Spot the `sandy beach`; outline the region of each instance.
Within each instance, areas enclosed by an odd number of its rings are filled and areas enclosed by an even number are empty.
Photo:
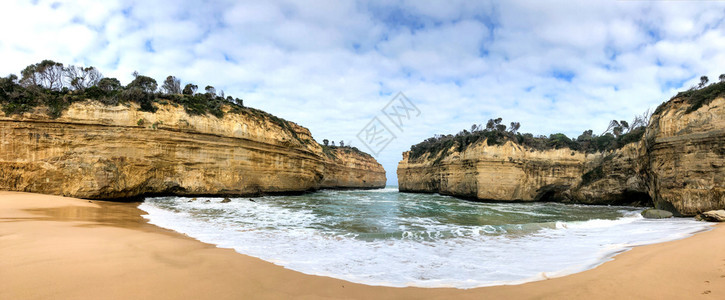
[[[395,288],[363,285],[331,278],[303,274],[248,256],[200,242],[177,233],[148,224],[141,216],[143,212],[135,207],[139,203],[114,203],[17,192],[0,192],[0,299],[291,299],[600,299],[725,299],[725,227],[721,225],[685,239],[664,243],[637,247],[594,269],[568,276],[518,285],[488,287],[464,290],[458,289]]]

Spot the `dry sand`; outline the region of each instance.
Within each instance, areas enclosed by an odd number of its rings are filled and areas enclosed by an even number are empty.
[[[725,226],[717,226],[712,230],[681,240],[635,248],[594,269],[568,276],[518,285],[489,287],[465,290],[455,289],[397,288],[361,285],[331,278],[301,274],[261,260],[205,244],[177,233],[147,224],[134,203],[113,203],[25,193],[0,192],[0,299],[287,299],[292,298],[321,299],[542,299],[725,299]]]

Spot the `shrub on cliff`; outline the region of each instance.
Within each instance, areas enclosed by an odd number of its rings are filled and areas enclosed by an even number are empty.
[[[13,75],[9,75],[8,77],[0,79],[0,104],[2,104],[4,113],[8,115],[14,114],[18,114],[31,110],[36,104],[36,97],[30,94],[28,90],[21,86],[17,82],[17,76]]]
[[[707,86],[705,86],[699,89],[691,89],[684,92],[679,93],[673,98],[684,98],[690,106],[688,107],[687,113],[695,111],[701,107],[708,104],[716,98],[720,97],[725,96],[725,81],[720,81],[722,82],[713,83]],[[663,107],[664,103],[657,108],[656,113],[659,113]]]

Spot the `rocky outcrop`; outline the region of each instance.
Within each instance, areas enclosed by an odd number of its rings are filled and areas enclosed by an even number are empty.
[[[684,98],[676,98],[664,104],[651,119],[643,140],[644,153],[642,163],[646,182],[655,207],[672,211],[682,215],[691,216],[701,212],[725,208],[725,98],[719,97],[693,111],[689,111],[691,106]]]
[[[710,222],[725,222],[725,210],[712,210],[714,211],[710,211],[704,212],[696,216],[696,220],[697,219]]]
[[[672,213],[668,211],[656,209],[647,209],[643,211],[642,210],[641,214],[644,218],[653,219],[658,219],[669,218],[674,217]]]
[[[386,181],[385,170],[369,155],[354,150],[350,148],[334,148],[324,155],[324,176],[319,188],[338,189],[346,189],[350,188],[361,189],[376,188],[385,187]]]
[[[460,152],[454,152],[441,160],[431,159],[427,154],[417,159],[409,159],[409,152],[403,153],[403,159],[398,166],[399,191],[408,192],[432,192],[466,198],[499,201],[551,201],[594,204],[633,204],[648,200],[645,187],[633,167],[636,161],[637,144],[629,145],[618,151],[592,154],[564,149],[539,151],[530,149],[509,141],[502,145],[488,145],[485,141]]]
[[[487,145],[486,141],[469,147],[462,152],[456,152],[454,147],[448,150],[449,155],[442,159],[428,153],[414,159],[406,151],[397,169],[400,191],[439,193],[481,200],[510,201],[555,201],[575,203],[647,205],[670,211],[679,216],[691,216],[704,211],[725,208],[725,102],[721,96],[691,112],[691,106],[682,99],[670,100],[652,116],[650,123],[642,140],[613,151],[590,154],[565,149],[538,151],[510,142],[500,145]]]
[[[485,141],[460,152],[454,152],[438,162],[427,154],[417,159],[408,159],[409,153],[403,153],[403,159],[398,166],[399,191],[408,192],[432,192],[469,198],[500,201],[515,201],[554,200],[562,197],[561,193],[580,182],[586,162],[593,159],[582,153],[565,150],[531,151],[523,146],[508,142],[502,145],[488,146]]]
[[[587,171],[580,176],[582,180],[569,191],[565,200],[576,203],[618,205],[631,205],[646,206],[651,205],[651,199],[648,193],[646,183],[641,175],[641,170],[639,163],[641,148],[641,143],[630,143],[619,149],[603,153],[589,154],[594,159],[586,163],[584,170]]]
[[[183,107],[171,104],[160,105],[155,113],[140,111],[135,104],[108,106],[92,101],[72,104],[58,119],[50,119],[41,107],[23,115],[6,116],[0,113],[0,190],[24,191],[96,199],[124,198],[155,194],[194,195],[250,195],[262,193],[300,192],[322,188],[337,188],[358,187],[379,188],[385,185],[384,169],[372,157],[354,153],[336,159],[326,156],[305,127],[250,109],[227,113],[222,117],[188,115]]]

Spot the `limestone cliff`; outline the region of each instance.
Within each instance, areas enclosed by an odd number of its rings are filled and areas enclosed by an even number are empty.
[[[92,101],[72,104],[58,119],[50,119],[42,107],[23,115],[6,116],[0,112],[0,190],[24,191],[96,199],[123,198],[154,194],[199,195],[244,195],[281,192],[299,192],[324,188],[366,187],[371,188],[385,187],[385,174],[383,168],[372,157],[353,154],[335,159],[327,157],[306,128],[273,117],[251,109],[227,113],[221,118],[204,115],[188,115],[182,106],[161,103],[155,113],[140,111],[136,104],[108,106]]]
[[[415,160],[408,159],[408,152],[403,154],[403,159],[398,166],[399,190],[407,192],[434,192],[462,197],[498,201],[542,201],[563,199],[564,193],[581,182],[586,166],[593,163],[598,156],[566,149],[534,151],[509,141],[502,145],[489,145],[485,142],[479,143],[461,152],[454,152],[438,162],[429,158],[427,154]]]
[[[462,152],[456,152],[454,147],[449,150],[449,155],[442,159],[427,154],[411,160],[409,152],[405,152],[397,170],[400,192],[433,192],[483,200],[510,201],[555,201],[594,204],[631,204],[650,205],[669,210],[678,215],[692,215],[709,210],[725,208],[725,105],[725,100],[720,96],[692,112],[691,104],[680,98],[671,99],[653,115],[644,137],[640,142],[631,143],[617,150],[600,153],[585,153],[566,149],[538,151],[511,142],[489,146],[485,141],[469,147]]]
[[[325,175],[320,185],[321,188],[377,188],[384,187],[386,183],[385,170],[369,155],[355,151],[349,148],[333,148],[329,153],[324,156]]]
[[[707,211],[725,208],[725,98],[719,97],[691,112],[692,104],[687,102],[685,98],[676,98],[664,104],[652,118],[643,139],[644,154],[642,158],[643,174],[649,193],[654,201],[655,207],[672,211],[684,215],[693,215]]]
[[[641,170],[639,164],[640,152],[642,151],[641,143],[631,143],[618,150],[594,154],[595,159],[587,163],[584,169],[586,172],[581,175],[582,180],[567,192],[567,197],[564,202],[570,201],[576,203],[623,205],[639,205],[646,206],[651,205],[651,199],[647,192],[646,185],[641,175]]]

